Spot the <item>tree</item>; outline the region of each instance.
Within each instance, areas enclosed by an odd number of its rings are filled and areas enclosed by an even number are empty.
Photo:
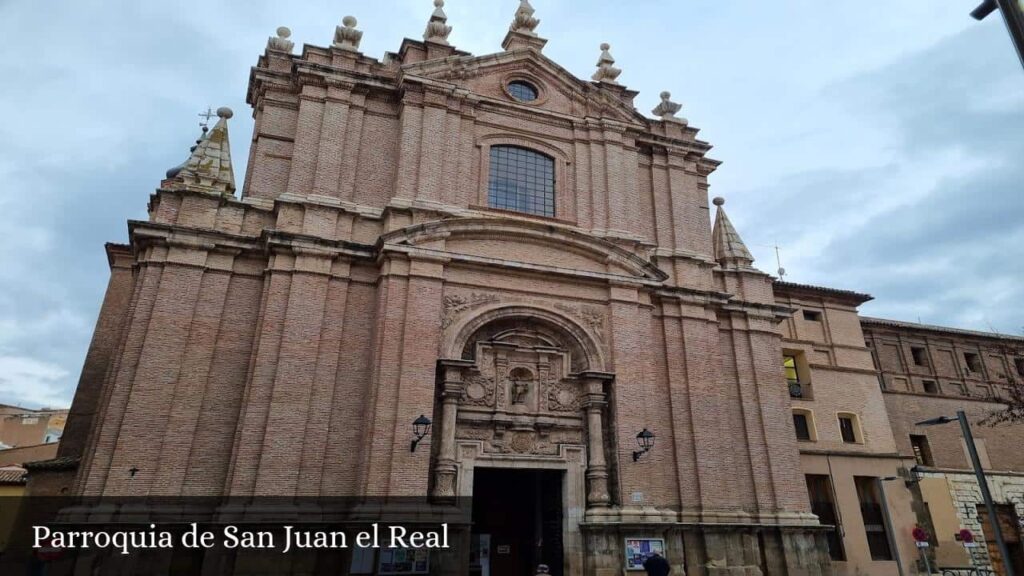
[[[1004,407],[993,411],[980,422],[985,425],[994,426],[1001,424],[1024,423],[1024,381],[1012,375],[1008,375],[1009,382],[1006,398],[1000,398],[996,401],[1003,403]],[[1006,356],[1011,357],[1020,356],[1022,352],[1015,346],[1011,346],[1005,338],[1000,344],[1000,351]],[[989,327],[1000,339],[1005,337],[990,325]],[[1024,336],[1024,326],[1020,331]]]
[[[1024,423],[1024,382],[1016,381],[1012,381],[1008,389],[1008,397],[999,399],[1005,406],[992,412],[980,422],[985,425],[992,426],[1001,424],[1016,423]]]

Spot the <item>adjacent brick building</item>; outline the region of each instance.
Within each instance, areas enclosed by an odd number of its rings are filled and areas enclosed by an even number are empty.
[[[68,413],[68,409],[32,409],[15,406],[0,405],[0,451],[12,448],[21,448],[49,444],[58,442],[63,434]]]
[[[476,556],[450,568],[464,573],[488,561],[493,574],[527,573],[543,562],[556,574],[618,574],[630,565],[630,546],[661,544],[677,574],[833,574],[829,543],[837,532],[812,513],[806,473],[829,477],[844,503],[873,485],[853,478],[898,475],[908,457],[890,428],[884,395],[856,309],[865,295],[777,282],[759,270],[717,199],[709,206],[707,177],[718,165],[666,91],[650,119],[638,112],[607,45],[601,45],[594,77],[583,81],[546,57],[531,6],[523,0],[499,52],[477,57],[451,46],[443,2],[437,1],[422,41],[408,39],[381,60],[361,54],[356,19],[346,17],[329,47],[304,45],[298,55],[282,28],[252,70],[247,96],[256,117],[244,188],[236,197],[228,140],[228,109],[149,199],[149,220],[129,222],[129,246],[107,245],[113,273],[58,457],[52,464],[81,495],[474,496]],[[864,558],[879,536],[847,539],[849,573],[891,573],[892,560]],[[793,408],[817,412],[813,440],[797,437]],[[911,493],[890,495],[900,525],[912,522]],[[413,422],[422,414],[433,420],[433,431],[410,451]],[[786,355],[806,376],[788,384],[779,364]],[[47,465],[37,464],[28,477],[42,478]],[[493,552],[485,560],[478,551],[485,541]]]
[[[933,537],[930,552],[937,565],[956,567],[993,567],[997,574],[1004,574],[1002,560],[994,545],[991,525],[984,521],[987,515],[961,432],[957,424],[923,427],[915,423],[963,410],[971,422],[977,453],[989,479],[989,484],[1016,572],[1024,574],[1024,522],[1024,453],[1021,449],[1024,425],[988,424],[991,415],[1004,407],[999,401],[1010,396],[1009,388],[1024,382],[1024,338],[872,318],[861,319],[867,345],[871,347],[898,451],[912,466],[912,491],[919,505],[915,507],[919,524],[928,528]],[[965,548],[958,539],[959,529],[970,529],[984,545],[974,548]]]

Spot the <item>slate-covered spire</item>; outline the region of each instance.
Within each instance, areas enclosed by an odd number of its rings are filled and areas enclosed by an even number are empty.
[[[453,28],[446,24],[447,20],[447,16],[443,9],[444,4],[444,0],[434,0],[435,9],[430,18],[423,36],[425,41],[448,45],[447,39]]]
[[[725,200],[720,197],[713,198],[713,204],[718,207],[712,235],[714,255],[715,260],[724,268],[750,268],[754,260],[751,254],[728,218],[723,207]]]
[[[234,114],[230,108],[222,107],[216,111],[219,119],[215,126],[209,131],[204,130],[204,134],[192,149],[190,157],[183,164],[168,171],[166,175],[168,180],[176,181],[186,188],[227,196],[234,195],[235,187],[227,125],[227,121]]]

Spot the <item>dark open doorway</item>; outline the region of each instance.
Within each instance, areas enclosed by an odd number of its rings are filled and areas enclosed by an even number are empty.
[[[551,470],[525,470],[486,468],[476,468],[474,472],[473,493],[473,533],[474,549],[471,573],[483,576],[520,576],[524,574],[533,574],[538,564],[547,564],[552,575],[561,576],[563,572],[562,509],[563,472]]]

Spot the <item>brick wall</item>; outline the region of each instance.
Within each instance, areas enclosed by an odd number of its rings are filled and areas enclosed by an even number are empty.
[[[151,200],[149,221],[130,223],[132,281],[112,280],[86,382],[103,382],[75,403],[84,415],[91,397],[97,406],[77,490],[90,494],[424,494],[428,490],[437,429],[415,453],[407,450],[412,420],[422,413],[437,419],[435,380],[437,359],[462,354],[447,348],[476,316],[512,306],[550,315],[576,330],[561,336],[594,354],[582,366],[614,374],[604,428],[614,503],[627,508],[632,493],[644,493],[644,504],[727,521],[778,521],[778,513],[808,511],[787,393],[778,364],[782,347],[771,279],[755,269],[723,269],[712,260],[706,177],[718,163],[703,156],[710,148],[685,124],[642,119],[632,107],[631,92],[580,81],[528,51],[480,58],[465,77],[452,77],[443,61],[421,60],[430,51],[412,41],[400,82],[394,66],[353,54],[307,46],[302,59],[269,52],[254,72],[250,100],[257,112],[243,199],[219,197],[183,186],[159,191]],[[537,149],[555,159],[557,211],[554,220],[487,209],[488,147],[509,144]],[[854,366],[866,355],[847,333],[857,323],[836,315],[835,340],[821,362]],[[532,108],[510,102],[500,87],[510,73],[528,70],[547,98]],[[655,450],[633,463],[636,433],[646,427],[658,435]],[[452,311],[446,298],[458,295],[486,304]],[[331,73],[310,63],[332,64]]]

